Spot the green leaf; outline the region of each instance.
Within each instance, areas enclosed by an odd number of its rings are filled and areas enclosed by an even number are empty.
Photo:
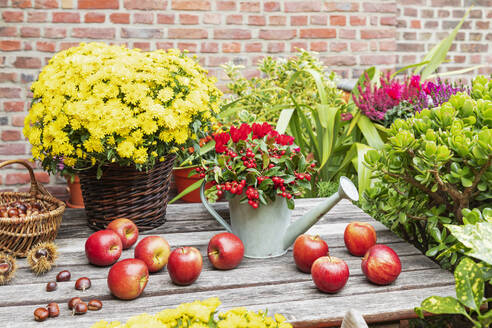
[[[96,173],[96,177],[98,180],[102,177],[103,173],[101,166],[98,166],[97,169]]]
[[[484,281],[480,267],[472,260],[465,257],[458,265],[454,273],[456,284],[456,296],[460,303],[480,313],[480,306],[482,302],[484,290]]]
[[[201,179],[189,186],[176,196],[171,200],[167,203],[170,204],[172,204],[173,203],[184,196],[197,189],[200,187],[204,180],[205,179]]]
[[[429,60],[425,61],[423,61],[418,63],[405,66],[401,68],[392,74],[391,75],[390,77],[393,78],[397,75],[411,68],[418,67],[420,67],[429,63]]]
[[[492,266],[492,222],[481,222],[474,225],[466,225],[462,226],[458,225],[445,225],[452,235],[468,249],[465,253],[467,255],[483,261]]]
[[[421,303],[421,307],[417,309],[431,313],[436,314],[466,314],[465,308],[454,298],[450,296],[446,297],[436,296],[432,296],[427,298]]]
[[[289,108],[281,111],[278,119],[276,127],[276,131],[280,134],[284,134],[286,130],[289,125],[292,115],[293,114],[295,109],[291,108]]]
[[[362,133],[367,141],[368,145],[376,149],[382,149],[384,144],[372,121],[366,116],[362,115],[359,120],[357,124]]]
[[[452,71],[442,72],[438,74],[433,74],[428,77],[430,79],[446,76],[457,75],[463,74],[485,66],[486,65],[477,65],[463,69],[457,70]]]

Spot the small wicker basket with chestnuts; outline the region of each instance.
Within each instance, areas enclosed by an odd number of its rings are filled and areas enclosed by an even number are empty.
[[[27,168],[30,174],[31,186],[29,192],[0,192],[0,250],[19,257],[26,257],[29,250],[40,243],[53,241],[56,237],[62,218],[63,213],[65,209],[65,204],[61,201],[55,198],[41,185],[37,182],[33,171],[31,167],[27,162],[20,160],[11,160],[0,163],[0,168],[12,164],[20,164]]]

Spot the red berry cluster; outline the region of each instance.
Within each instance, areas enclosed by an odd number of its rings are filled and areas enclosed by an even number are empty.
[[[295,173],[295,177],[300,180],[302,180],[306,179],[307,181],[311,181],[311,175],[308,173]]]
[[[207,169],[202,167],[197,167],[195,170],[199,175],[200,178],[205,178]]]
[[[232,193],[232,194],[241,195],[246,184],[246,179],[245,181],[244,179],[239,182],[235,181],[231,182],[227,182],[223,184],[218,184],[216,187],[218,191],[217,190],[217,194],[220,198],[223,194],[223,191],[228,191]]]
[[[254,208],[254,209],[258,208],[259,204],[259,192],[253,187],[249,186],[246,191],[246,195],[248,198],[248,204]]]
[[[253,152],[251,148],[247,148],[246,151],[246,152],[241,158],[245,167],[248,168],[256,168],[257,166],[255,158],[255,154]]]

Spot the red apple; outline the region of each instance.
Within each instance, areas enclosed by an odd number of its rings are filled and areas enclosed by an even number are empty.
[[[135,248],[134,253],[134,257],[141,260],[145,262],[148,268],[149,272],[156,272],[162,269],[168,262],[170,251],[170,247],[167,241],[163,238],[159,236],[148,236],[143,239],[139,242]]]
[[[111,230],[117,233],[121,239],[123,247],[123,249],[127,249],[131,247],[137,241],[139,234],[138,228],[134,222],[128,219],[124,218],[119,218],[111,221],[107,227],[107,229]]]
[[[211,238],[209,242],[207,251],[209,260],[216,269],[227,270],[232,269],[238,266],[242,260],[244,253],[244,246],[242,242],[238,237],[231,233],[226,232],[218,234]]]
[[[294,243],[293,248],[293,254],[294,260],[298,269],[304,272],[309,273],[311,272],[311,267],[315,260],[323,256],[327,256],[329,253],[329,249],[327,243],[318,236],[304,234],[299,236],[298,236]]]
[[[317,288],[326,293],[335,293],[344,287],[349,277],[349,269],[346,263],[342,260],[338,258],[330,256],[324,256],[317,259],[313,264],[311,268],[311,272],[312,278]]]
[[[391,283],[397,279],[401,271],[401,263],[397,254],[388,246],[379,244],[370,248],[362,259],[361,267],[363,272],[370,282],[380,285],[386,285]]]
[[[167,268],[172,281],[178,285],[189,285],[193,283],[199,276],[201,272],[202,268],[202,257],[200,253],[196,248],[192,247],[182,247],[176,249],[172,251],[169,257]]]
[[[355,256],[362,256],[366,253],[368,249],[376,244],[376,232],[374,228],[371,224],[363,222],[353,222],[348,224],[345,230],[344,235],[344,241],[347,248],[350,253]]]
[[[111,230],[102,230],[94,233],[86,240],[85,247],[85,252],[88,259],[90,263],[99,266],[106,266],[110,265],[114,263],[118,260],[121,255],[122,251],[122,243],[120,238],[117,233]]]
[[[118,298],[125,300],[129,300],[137,298],[143,291],[147,284],[149,276],[147,265],[142,260],[136,259],[125,259],[114,264],[109,271],[107,281],[108,287],[113,295]]]

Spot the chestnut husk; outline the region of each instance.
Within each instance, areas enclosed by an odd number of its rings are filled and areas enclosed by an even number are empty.
[[[0,253],[0,263],[4,264],[5,263],[9,266],[7,270],[4,272],[0,272],[0,285],[3,285],[9,282],[14,276],[17,269],[16,259],[12,256],[4,253]]]
[[[37,275],[45,273],[51,270],[58,256],[57,246],[52,242],[44,242],[37,245],[28,252],[27,257],[28,264],[30,265],[32,271],[36,273]]]

